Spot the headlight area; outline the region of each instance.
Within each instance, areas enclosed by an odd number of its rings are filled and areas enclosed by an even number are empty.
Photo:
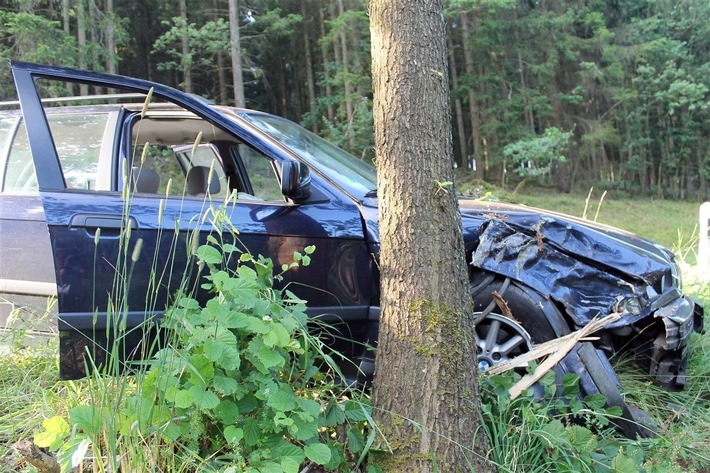
[[[694,331],[703,332],[703,308],[690,297],[682,296],[678,290],[673,288],[647,302],[644,298],[629,297],[619,298],[613,308],[618,312],[636,315],[649,308],[651,314],[633,323],[633,330],[625,332],[623,327],[613,331],[619,337],[627,339],[639,357],[637,358],[658,383],[669,389],[675,390],[682,389],[686,383],[687,348],[690,335]]]

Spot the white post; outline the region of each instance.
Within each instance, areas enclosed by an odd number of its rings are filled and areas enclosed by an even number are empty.
[[[710,235],[709,231],[710,227],[710,202],[705,202],[700,206],[699,215],[699,242],[697,263],[698,273],[705,280],[710,279]]]

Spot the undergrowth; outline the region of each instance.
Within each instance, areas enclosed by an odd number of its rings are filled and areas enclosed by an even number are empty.
[[[605,398],[599,394],[580,399],[579,379],[577,375],[568,374],[563,377],[560,387],[556,385],[554,372],[549,372],[540,382],[546,394],[541,397],[531,389],[521,396],[512,400],[508,390],[519,379],[520,375],[512,371],[505,375],[481,376],[482,414],[485,430],[491,446],[491,459],[498,467],[500,472],[629,472],[638,471],[644,453],[637,446],[625,446],[613,425],[613,420],[622,415],[619,407],[605,407]]]
[[[365,395],[336,385],[336,367],[322,342],[308,333],[305,304],[289,291],[274,288],[275,276],[271,260],[240,252],[234,245],[223,245],[211,237],[210,243],[197,248],[196,259],[207,270],[201,287],[211,295],[204,305],[186,293],[180,296],[161,321],[161,338],[168,342],[131,377],[105,379],[94,375],[89,387],[103,391],[83,402],[77,397],[66,415],[52,416],[42,423],[43,430],[33,437],[36,444],[55,452],[64,472],[87,463],[92,471],[136,471],[149,465],[149,471],[299,472],[305,463],[314,463],[332,472],[360,467],[375,436],[369,403]],[[284,269],[308,265],[313,247],[294,255],[294,262]],[[102,394],[106,392],[124,392],[116,404]],[[239,260],[231,270],[225,262]]]

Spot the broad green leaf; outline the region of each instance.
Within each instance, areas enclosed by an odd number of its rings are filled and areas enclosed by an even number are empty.
[[[71,436],[67,441],[57,452],[57,459],[61,466],[61,471],[75,471],[75,468],[83,462],[91,442],[87,436],[83,434],[78,434]]]
[[[209,380],[213,379],[214,373],[214,366],[212,362],[203,355],[193,355],[188,358],[188,363],[187,368],[190,373],[189,381],[196,386],[206,387]]]
[[[282,427],[290,427],[294,425],[294,420],[288,417],[282,412],[276,412],[274,416],[274,425],[279,429]]]
[[[283,460],[289,460],[288,464],[291,465],[295,464],[297,467],[303,462],[305,458],[305,454],[302,448],[296,445],[287,442],[283,444],[275,449],[275,452],[278,457],[282,459],[282,468],[284,465]],[[284,468],[285,471],[290,471],[292,470],[287,470]]]
[[[238,408],[240,413],[244,414],[248,414],[254,411],[258,404],[258,402],[254,395],[248,394],[242,398],[237,401],[236,404]]]
[[[316,463],[320,465],[325,465],[330,461],[331,457],[331,453],[330,449],[327,445],[320,443],[315,443],[304,446],[304,452],[307,458]]]
[[[342,423],[345,421],[346,417],[342,407],[339,403],[332,401],[328,403],[325,413],[325,421],[327,426],[334,426]]]
[[[101,408],[93,406],[83,405],[79,405],[69,409],[69,421],[79,429],[89,435],[98,435],[102,429],[103,419]]]
[[[51,450],[55,450],[61,446],[64,441],[64,438],[70,433],[70,426],[64,418],[59,416],[54,416],[44,420],[41,424],[44,430],[34,435],[34,443],[38,446],[44,448],[48,448]]]
[[[311,399],[306,399],[298,396],[297,400],[298,406],[304,411],[298,415],[306,421],[310,421],[320,416],[321,410],[321,405],[317,402]]]
[[[636,472],[640,471],[639,465],[636,464],[633,459],[620,452],[614,457],[611,463],[610,473],[627,473]]]
[[[239,409],[233,401],[229,400],[221,400],[219,404],[215,409],[214,413],[216,417],[221,423],[225,425],[234,424],[238,420],[240,416]]]
[[[557,444],[566,443],[565,434],[565,428],[561,421],[557,419],[553,419],[553,420],[543,426],[542,430],[549,435],[548,441],[553,444]]]
[[[230,395],[237,391],[239,387],[238,383],[235,379],[228,377],[220,375],[215,375],[213,382],[214,389],[218,392],[224,395]]]
[[[207,245],[201,245],[197,250],[196,254],[198,258],[208,264],[216,265],[222,263],[222,255],[219,250],[211,246]]]
[[[371,416],[370,412],[368,411],[369,407],[365,404],[359,402],[353,401],[348,401],[345,403],[344,410],[347,418],[351,421],[357,422],[360,421],[367,421]]]
[[[283,325],[279,323],[272,323],[270,331],[264,335],[264,345],[271,347],[277,346],[278,347],[283,347],[287,345],[290,341],[290,337],[289,333]]]
[[[251,317],[243,312],[234,310],[230,310],[221,320],[220,318],[220,323],[224,328],[229,329],[244,329],[249,327],[249,317]]]
[[[303,442],[311,441],[318,438],[318,433],[319,425],[317,419],[311,421],[307,421],[297,415],[292,417],[293,423],[288,429],[289,433],[297,440]]]
[[[242,428],[237,427],[233,425],[228,425],[224,430],[224,435],[225,439],[229,444],[233,445],[237,445],[241,442],[244,437],[244,432]]]
[[[301,462],[294,459],[290,457],[282,457],[280,465],[284,473],[298,473]]]
[[[198,386],[192,386],[189,390],[190,395],[196,405],[204,409],[209,410],[216,408],[220,401],[219,399],[212,391],[206,390],[202,387]]]
[[[85,458],[87,452],[91,443],[90,438],[83,438],[79,443],[74,450],[71,456],[71,462],[72,468],[76,468],[82,464]]]
[[[248,330],[254,333],[261,334],[268,334],[271,328],[269,324],[263,320],[259,318],[255,317],[250,317],[248,321]]]
[[[241,364],[241,355],[239,351],[235,346],[231,345],[227,345],[224,350],[221,357],[217,361],[222,368],[226,370],[235,370],[240,368]]]
[[[174,402],[176,407],[185,409],[193,405],[194,400],[190,393],[186,390],[178,390],[175,396]]]
[[[296,407],[295,396],[292,392],[287,391],[285,388],[281,388],[270,394],[266,399],[267,403],[271,406],[276,410],[286,412],[291,410]]]
[[[358,452],[362,451],[365,442],[362,433],[358,432],[353,429],[349,429],[347,433],[347,442],[348,450],[352,452]]]
[[[272,461],[267,461],[265,462],[260,462],[258,465],[258,471],[261,473],[283,473],[283,470],[280,464]]]
[[[204,343],[203,348],[205,357],[211,361],[217,361],[221,357],[223,352],[225,348],[225,344],[219,341],[215,340],[209,340]]]
[[[261,430],[257,422],[252,419],[247,419],[244,424],[243,428],[244,436],[244,440],[247,446],[255,446],[260,441],[262,434]]]

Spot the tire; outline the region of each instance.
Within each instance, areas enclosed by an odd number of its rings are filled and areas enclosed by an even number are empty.
[[[486,341],[491,326],[498,324],[507,330],[498,330],[500,336],[496,343],[490,344],[495,348],[502,346],[514,336],[526,338],[532,343],[541,343],[570,333],[570,328],[555,305],[536,291],[519,283],[497,277],[489,273],[477,273],[471,280],[471,293],[474,300],[474,315],[476,319],[476,340],[480,371],[500,363],[506,360],[492,360],[494,351],[488,349]],[[633,406],[627,405],[620,391],[620,382],[607,357],[589,341],[577,345],[553,368],[559,385],[565,373],[574,373],[580,377],[580,398],[589,395],[600,394],[605,397],[608,405],[620,407],[623,414],[615,423],[628,437],[633,438],[637,436],[647,437],[652,436],[657,427],[646,413]],[[507,316],[494,300],[493,292],[497,292],[506,303],[512,318]],[[518,352],[509,354],[508,358],[528,351],[530,347],[519,346]],[[543,390],[536,384],[535,391],[537,396],[543,396]]]
[[[554,305],[534,290],[510,281],[501,279],[486,272],[471,280],[471,292],[474,302],[474,315],[476,322],[476,339],[479,370],[484,370],[501,363],[530,350],[533,344],[542,343],[570,332],[562,316]],[[502,309],[494,300],[493,292],[499,294],[505,303]],[[509,311],[505,310],[506,305]]]

